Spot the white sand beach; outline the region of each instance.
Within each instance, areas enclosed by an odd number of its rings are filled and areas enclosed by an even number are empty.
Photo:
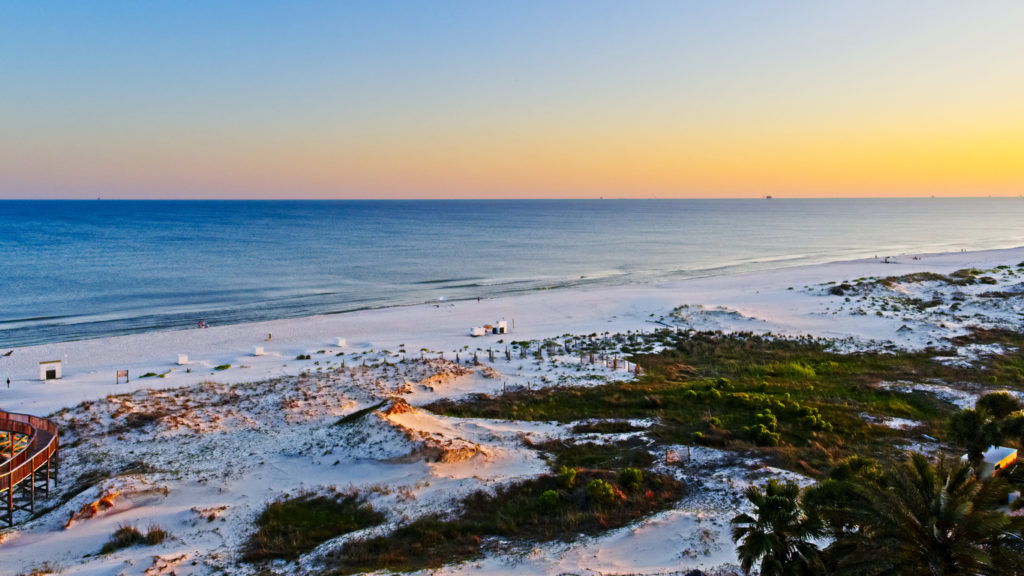
[[[570,355],[542,361],[504,356],[509,342],[665,328],[765,332],[841,339],[844,349],[942,346],[969,326],[1024,327],[1024,298],[979,299],[973,296],[987,290],[1024,291],[1024,247],[993,251],[903,255],[667,283],[543,291],[496,299],[457,301],[228,326],[216,326],[17,348],[0,359],[0,384],[10,377],[10,388],[0,387],[0,409],[51,417],[62,426],[62,484],[85,471],[116,462],[144,461],[143,471],[106,478],[40,517],[0,532],[0,574],[248,574],[257,569],[237,560],[255,519],[268,501],[305,490],[358,488],[389,519],[379,532],[431,511],[443,510],[471,491],[546,472],[547,466],[522,438],[552,438],[566,432],[557,424],[443,418],[415,408],[436,400],[511,386],[580,385],[634,377],[625,365],[590,364]],[[434,574],[658,574],[715,569],[737,563],[728,528],[743,487],[770,474],[809,480],[750,461],[736,462],[714,449],[698,449],[689,468],[674,468],[683,479],[700,474],[705,485],[670,510],[601,536],[516,550],[430,572]],[[947,274],[965,267],[991,271],[995,284],[950,289],[921,283],[887,288],[893,293],[961,299],[954,311],[945,305],[925,310],[882,310],[828,291],[842,282],[928,272]],[[129,548],[101,556],[97,552],[119,524],[160,525],[172,536],[158,546]],[[404,398],[414,409],[375,414],[356,433],[329,426],[336,419],[394,396]],[[127,415],[145,410],[164,414],[156,431],[119,426]],[[339,542],[327,543],[281,573],[315,572],[319,559]],[[470,337],[471,327],[507,320],[509,334]],[[61,380],[39,381],[39,362],[61,360]],[[68,519],[106,496],[109,501],[88,518]],[[983,350],[961,349],[949,362],[968,361]],[[130,382],[115,382],[117,370],[129,370]],[[482,366],[466,365],[475,353]]]

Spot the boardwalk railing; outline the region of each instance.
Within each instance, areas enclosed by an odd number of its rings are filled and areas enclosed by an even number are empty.
[[[14,438],[17,435],[28,437],[27,447],[13,455],[4,462],[0,462],[0,494],[7,508],[6,521],[9,526],[14,524],[14,510],[26,510],[34,512],[36,489],[40,488],[48,494],[51,477],[55,486],[57,481],[59,438],[58,430],[55,424],[45,419],[30,415],[7,412],[0,409],[0,432],[5,432],[10,436],[13,452]],[[20,492],[19,498],[15,498],[16,492]]]

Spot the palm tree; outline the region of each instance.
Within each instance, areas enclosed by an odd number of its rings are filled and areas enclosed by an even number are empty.
[[[1006,502],[1006,483],[999,478],[979,480],[969,464],[942,459],[934,466],[922,454],[913,454],[909,462],[886,473],[884,482],[864,484],[858,507],[848,509],[847,524],[851,529],[838,532],[835,541],[825,552],[835,560],[838,574],[930,576],[961,574],[995,575],[1024,573],[1024,557],[1021,553],[1020,520],[1009,517],[998,507]]]
[[[883,468],[876,460],[855,455],[838,462],[830,471],[828,476],[804,491],[802,504],[808,514],[819,517],[825,525],[826,533],[833,539],[842,533],[857,528],[850,521],[849,509],[862,507],[867,499],[863,494],[863,486],[869,484],[884,485]]]
[[[801,504],[799,485],[791,483],[781,484],[773,478],[764,487],[750,486],[744,491],[744,495],[754,506],[753,515],[742,513],[732,518],[732,540],[739,543],[737,551],[743,571],[749,574],[754,564],[760,561],[760,576],[808,575],[821,573],[823,569],[819,548],[810,540],[824,535],[822,523],[815,516],[806,514]]]

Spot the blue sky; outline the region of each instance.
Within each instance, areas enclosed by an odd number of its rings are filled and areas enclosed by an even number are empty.
[[[0,130],[0,197],[423,197],[754,196],[767,193],[817,196],[1018,194],[1024,181],[1024,106],[1024,4],[1008,2],[969,5],[953,2],[588,2],[583,2],[157,3],[113,2],[16,4],[6,7],[0,43]]]

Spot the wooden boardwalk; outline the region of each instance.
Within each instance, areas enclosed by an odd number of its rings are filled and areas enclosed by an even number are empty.
[[[14,524],[14,511],[19,510],[34,512],[37,490],[48,496],[51,479],[56,486],[58,465],[59,436],[57,426],[48,420],[34,416],[8,412],[0,410],[0,478],[0,498],[6,507],[6,514],[0,513],[0,521],[4,521],[10,526]]]

